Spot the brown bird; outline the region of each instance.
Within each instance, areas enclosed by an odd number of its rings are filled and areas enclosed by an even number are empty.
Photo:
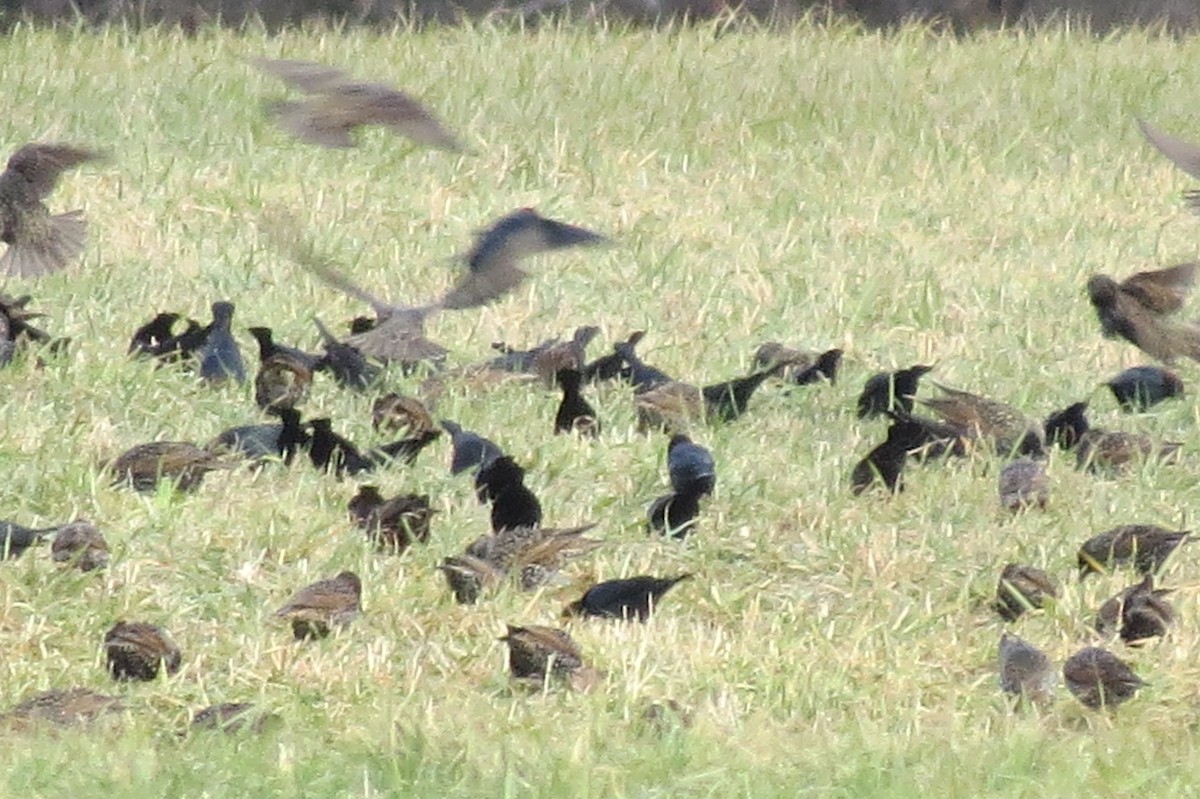
[[[565,631],[550,627],[533,625],[525,627],[511,625],[507,627],[507,634],[500,639],[508,644],[510,674],[515,679],[533,681],[544,684],[551,678],[568,682],[576,687],[583,688],[593,683],[601,674],[584,665],[582,653],[577,643]]]
[[[1127,664],[1106,650],[1094,647],[1087,647],[1069,658],[1064,665],[1063,674],[1067,687],[1080,702],[1091,709],[1098,709],[1102,707],[1115,707],[1131,698],[1146,683],[1134,673]]]
[[[1183,444],[1179,442],[1157,441],[1147,435],[1138,433],[1109,431],[1091,428],[1080,437],[1076,450],[1076,468],[1094,471],[1123,471],[1131,465],[1153,459],[1168,462],[1175,458]]]
[[[1007,621],[1014,621],[1028,610],[1043,608],[1047,600],[1057,598],[1058,592],[1056,584],[1046,572],[1038,568],[1010,563],[1006,565],[1002,572],[997,589],[996,611]]]
[[[307,142],[331,148],[349,148],[355,145],[353,134],[358,128],[368,125],[381,125],[422,145],[451,152],[463,152],[463,145],[427,108],[410,95],[382,84],[352,81],[342,70],[306,61],[253,58],[250,63],[311,96],[301,101],[278,101],[268,104],[268,112],[282,129]]]
[[[1181,308],[1195,280],[1197,263],[1181,264],[1160,270],[1139,272],[1118,283],[1107,275],[1093,275],[1088,279],[1087,291],[1101,323],[1103,335],[1109,338],[1122,337],[1152,357],[1171,365],[1180,356],[1200,360],[1200,326],[1167,318]]]
[[[181,664],[181,651],[163,629],[148,623],[118,621],[107,633],[104,640],[108,668],[114,679],[148,681],[154,680],[163,666],[169,675],[178,672]]]
[[[373,428],[380,433],[398,433],[405,430],[408,436],[439,430],[426,407],[420,400],[393,392],[382,396],[375,400],[372,407]]]
[[[1017,636],[1004,632],[999,643],[999,685],[1005,693],[1023,698],[1036,704],[1047,704],[1053,700],[1058,680],[1053,664],[1045,653]]]
[[[254,381],[256,402],[259,407],[269,411],[282,408],[294,408],[304,402],[308,397],[313,378],[312,368],[300,359],[287,352],[277,352],[261,362]]]
[[[549,582],[571,558],[592,551],[603,543],[583,534],[595,527],[595,522],[569,529],[526,527],[507,528],[493,534],[482,536],[466,547],[466,554],[489,563],[502,573],[519,573],[522,590],[530,591]]]
[[[217,730],[231,734],[246,732],[256,735],[260,735],[282,724],[282,717],[274,713],[263,712],[250,703],[222,703],[202,709],[194,714],[190,727],[191,730]]]
[[[207,473],[215,470],[235,468],[236,463],[224,460],[209,451],[189,442],[165,441],[138,445],[121,454],[117,459],[103,466],[114,475],[113,486],[129,483],[139,492],[153,492],[160,479],[174,480],[179,491],[190,491],[198,487]]]
[[[60,527],[51,545],[52,557],[55,562],[70,563],[85,572],[103,568],[108,564],[109,554],[107,543],[98,528],[91,523],[83,520],[77,520]]]
[[[1100,608],[1095,626],[1102,635],[1118,634],[1128,645],[1137,646],[1149,639],[1165,635],[1167,628],[1174,622],[1175,616],[1173,608],[1164,598],[1172,589],[1154,589],[1154,575],[1146,575],[1140,583],[1131,586],[1105,602]]]
[[[1041,509],[1045,508],[1049,498],[1049,481],[1043,460],[1025,457],[1012,461],[1004,466],[1000,472],[998,481],[1000,504],[1003,509],[1014,513],[1035,506]]]
[[[970,439],[991,441],[999,454],[1012,454],[1040,455],[1045,438],[1041,422],[1029,418],[1011,406],[1004,403],[964,391],[950,388],[934,383],[944,396],[932,399],[917,400],[931,409],[962,436]]]
[[[757,348],[753,357],[755,368],[760,370],[776,368],[777,374],[785,380],[805,385],[826,378],[832,385],[836,380],[843,353],[840,349],[821,351],[795,349],[776,341],[770,341],[764,343]]]
[[[359,492],[351,501],[348,507],[354,522],[364,529],[380,551],[399,555],[415,542],[427,543],[430,532],[430,520],[436,510],[431,507],[428,495],[402,494],[386,500],[380,495],[376,486],[361,486]]]
[[[361,581],[355,573],[346,570],[334,578],[318,581],[298,591],[275,615],[291,622],[295,639],[300,640],[322,638],[328,635],[332,626],[345,626],[360,614],[361,606]]]
[[[1136,570],[1144,575],[1158,572],[1169,556],[1190,537],[1190,531],[1172,531],[1156,525],[1133,524],[1119,526],[1099,534],[1088,540],[1081,546],[1077,557],[1081,580],[1091,573],[1102,573],[1114,566],[1126,564],[1132,561]]]
[[[505,571],[485,560],[468,554],[449,556],[437,567],[445,575],[447,582],[459,604],[474,604],[485,591],[490,592],[500,585],[506,575]]]
[[[0,262],[0,274],[16,277],[35,277],[60,270],[81,254],[85,241],[86,225],[80,209],[52,217],[43,201],[50,195],[64,171],[83,163],[101,159],[103,155],[97,151],[65,144],[33,144],[24,145],[9,159],[5,171],[0,174],[0,240],[9,245]]]
[[[120,697],[104,695],[82,687],[47,691],[25,698],[10,711],[0,715],[0,729],[4,727],[22,729],[40,723],[49,723],[64,727],[86,724],[108,713],[119,712],[124,709],[124,702]]]
[[[1169,160],[1177,167],[1192,177],[1200,179],[1200,146],[1157,130],[1139,118],[1137,122],[1145,138]],[[1186,204],[1194,210],[1200,211],[1200,191],[1190,190],[1183,193]]]

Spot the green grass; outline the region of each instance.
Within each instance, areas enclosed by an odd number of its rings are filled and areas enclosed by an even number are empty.
[[[837,27],[719,36],[704,27],[682,32],[435,30],[423,33],[258,35],[19,31],[0,41],[3,147],[54,138],[109,147],[112,160],[68,175],[51,205],[87,208],[92,238],[81,264],[29,287],[50,331],[75,339],[71,357],[37,370],[30,359],[0,372],[0,516],[29,524],[86,515],[106,530],[114,561],[103,576],[58,570],[43,550],[0,567],[0,708],[38,690],[83,685],[127,695],[130,708],[115,733],[7,736],[0,759],[0,796],[799,796],[1190,796],[1200,758],[1192,733],[1199,705],[1194,552],[1183,550],[1167,571],[1182,622],[1166,641],[1138,652],[1115,646],[1152,685],[1114,715],[1088,713],[1067,694],[1045,714],[1010,714],[996,695],[994,656],[1002,625],[984,605],[1006,561],[1042,564],[1066,583],[1058,609],[1014,625],[1060,662],[1089,641],[1093,611],[1128,575],[1076,583],[1073,551],[1089,534],[1126,522],[1190,523],[1199,498],[1197,413],[1190,399],[1132,418],[1097,393],[1093,421],[1185,441],[1183,462],[1103,479],[1075,471],[1072,457],[1053,456],[1051,508],[1009,520],[998,514],[994,463],[981,460],[913,471],[899,498],[849,496],[847,473],[883,430],[853,418],[853,397],[874,369],[938,360],[938,380],[1008,400],[1038,417],[1092,393],[1100,380],[1141,359],[1129,345],[1102,340],[1082,285],[1094,270],[1118,275],[1196,256],[1197,223],[1176,198],[1188,182],[1138,138],[1134,116],[1196,139],[1200,44],[1133,33],[1102,40],[1061,31],[957,40],[909,28],[890,38]],[[311,314],[335,324],[363,307],[319,285],[275,252],[257,226],[265,208],[288,209],[365,285],[399,301],[428,299],[455,280],[451,260],[492,217],[523,205],[612,234],[616,247],[541,258],[532,281],[491,308],[439,316],[430,332],[464,365],[489,357],[492,340],[529,344],[588,322],[602,326],[601,345],[645,327],[647,360],[699,383],[741,373],[761,340],[848,350],[842,383],[790,391],[768,384],[743,420],[698,434],[717,456],[721,482],[694,538],[682,545],[643,535],[644,506],[665,486],[664,439],[637,435],[629,392],[614,387],[593,394],[607,429],[594,444],[550,435],[555,395],[510,385],[486,397],[452,389],[437,412],[491,436],[527,465],[551,524],[596,520],[607,546],[567,571],[569,584],[526,595],[510,589],[476,607],[455,606],[434,565],[488,528],[468,481],[447,476],[448,447],[438,443],[413,467],[376,476],[385,492],[427,490],[441,510],[429,545],[392,559],[375,554],[343,514],[354,487],[302,467],[212,475],[192,497],[110,490],[96,463],[150,438],[205,441],[226,427],[257,419],[250,391],[215,391],[123,355],[131,330],[159,309],[203,315],[214,298],[237,302],[237,325],[272,324],[285,341],[314,345]],[[317,59],[408,88],[433,105],[477,153],[463,158],[421,151],[377,131],[351,152],[320,151],[289,139],[264,120],[259,103],[283,89],[239,60],[254,54]],[[575,622],[570,630],[608,679],[598,692],[527,697],[507,691],[503,623],[555,623],[561,607],[595,578],[695,570],[647,626]],[[349,567],[363,575],[365,614],[341,637],[299,646],[270,614],[299,586]],[[163,623],[185,652],[181,674],[147,686],[113,686],[101,665],[100,639],[116,618]],[[174,736],[194,710],[216,701],[253,701],[284,716],[283,730],[262,740]],[[370,444],[369,396],[352,396],[321,379],[305,412],[334,415],[341,432]],[[659,734],[638,721],[646,704],[670,697],[695,711],[693,727]],[[416,382],[391,374],[387,386],[414,392]]]

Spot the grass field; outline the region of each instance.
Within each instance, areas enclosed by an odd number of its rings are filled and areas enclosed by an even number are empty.
[[[1181,621],[1168,639],[1139,651],[1112,644],[1151,685],[1115,714],[1089,713],[1064,691],[1045,713],[1010,713],[996,689],[995,649],[1004,625],[986,606],[1002,566],[1011,559],[1047,567],[1066,587],[1057,608],[1011,626],[1061,661],[1090,642],[1097,605],[1131,581],[1127,573],[1077,583],[1073,553],[1084,538],[1122,522],[1191,524],[1200,498],[1198,414],[1191,399],[1128,418],[1097,383],[1142,358],[1130,345],[1103,340],[1082,286],[1093,271],[1119,275],[1196,257],[1200,224],[1177,200],[1188,181],[1139,139],[1134,117],[1200,139],[1200,42],[1130,34],[1099,40],[1065,31],[956,40],[913,29],[888,37],[811,26],[776,35],[700,28],[682,32],[435,30],[418,35],[315,32],[282,35],[19,31],[0,41],[0,138],[9,152],[28,140],[65,140],[110,148],[111,161],[68,174],[51,207],[87,209],[92,234],[83,262],[28,289],[50,332],[74,338],[72,356],[36,370],[29,359],[0,372],[0,516],[30,525],[86,515],[108,534],[114,561],[103,575],[59,570],[44,549],[0,566],[0,708],[39,690],[81,685],[126,695],[130,710],[101,731],[8,735],[0,753],[0,796],[946,796],[1191,796],[1200,764],[1196,552],[1183,548],[1166,572]],[[204,317],[215,298],[238,303],[237,325],[272,324],[284,341],[315,347],[311,314],[337,324],[364,308],[322,286],[275,252],[258,225],[265,208],[286,208],[361,282],[396,300],[425,300],[450,284],[474,229],[520,205],[611,234],[617,246],[544,257],[523,289],[489,308],[439,316],[431,332],[461,365],[485,359],[496,339],[526,345],[590,322],[604,329],[593,355],[633,329],[648,329],[642,355],[678,377],[706,383],[744,372],[762,340],[848,352],[837,386],[765,387],[743,420],[696,434],[717,456],[720,483],[695,536],[683,544],[646,538],[643,509],[666,486],[665,438],[636,434],[630,392],[613,386],[592,394],[607,429],[594,444],[550,434],[556,394],[510,385],[485,396],[451,389],[436,412],[492,437],[525,464],[551,524],[595,522],[607,546],[567,570],[568,584],[527,595],[510,588],[474,608],[455,605],[434,565],[488,528],[468,480],[447,475],[448,445],[438,442],[413,465],[374,477],[387,494],[420,488],[440,509],[430,543],[396,558],[377,555],[344,516],[354,488],[303,466],[212,475],[194,496],[111,490],[96,463],[153,438],[206,441],[224,428],[257,420],[251,389],[216,391],[123,355],[132,329],[161,309]],[[938,380],[1006,400],[1038,416],[1095,392],[1093,422],[1186,442],[1182,462],[1104,479],[1075,471],[1073,456],[1053,455],[1051,507],[1008,520],[998,513],[994,461],[978,460],[912,470],[904,495],[851,497],[847,473],[884,430],[854,418],[853,398],[873,370],[936,360]],[[240,60],[258,54],[329,61],[417,92],[469,141],[472,157],[430,153],[376,131],[356,151],[321,151],[288,138],[265,121],[260,102],[284,91]],[[527,696],[507,689],[503,623],[556,623],[561,608],[596,578],[694,570],[647,625],[574,622],[569,629],[607,678],[598,691]],[[299,646],[271,615],[297,587],[346,568],[363,575],[365,614],[339,637]],[[164,624],[185,652],[181,673],[148,685],[114,686],[102,666],[100,639],[118,617]],[[253,701],[283,716],[283,728],[267,737],[176,736],[194,710],[218,701]],[[305,413],[334,415],[339,431],[371,444],[370,401],[320,379]],[[659,731],[640,720],[648,704],[669,698],[694,711],[694,725]],[[390,374],[385,386],[414,392],[416,381]]]

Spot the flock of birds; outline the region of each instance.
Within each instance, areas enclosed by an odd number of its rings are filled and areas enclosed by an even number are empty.
[[[599,330],[581,326],[567,342],[552,338],[526,350],[496,343],[494,359],[469,368],[446,369],[447,348],[427,338],[424,324],[434,313],[478,308],[510,292],[528,277],[522,261],[538,253],[606,243],[605,235],[524,209],[505,214],[479,235],[465,257],[466,271],[448,292],[424,305],[396,305],[367,292],[316,251],[286,214],[271,213],[265,226],[279,248],[316,278],[371,307],[373,315],[355,318],[341,337],[314,317],[323,350],[315,354],[278,342],[267,325],[248,328],[258,347],[258,367],[252,378],[257,406],[278,421],[224,430],[210,442],[158,441],[138,445],[102,464],[115,485],[152,492],[165,480],[180,492],[193,491],[214,470],[302,461],[333,477],[364,475],[412,462],[444,434],[452,442],[451,474],[473,473],[478,500],[491,506],[491,530],[439,565],[457,602],[472,604],[509,583],[528,591],[550,583],[571,560],[591,552],[602,542],[588,535],[594,524],[561,529],[544,524],[541,501],[525,483],[525,469],[495,442],[446,419],[435,422],[430,411],[447,385],[457,382],[479,387],[517,379],[562,389],[562,400],[548,429],[568,435],[599,436],[602,421],[584,395],[585,387],[618,380],[631,387],[640,431],[666,431],[670,490],[648,505],[647,529],[680,539],[693,533],[718,476],[713,454],[690,437],[702,424],[733,421],[745,412],[756,390],[770,378],[797,385],[836,381],[843,351],[807,351],[768,341],[757,350],[752,373],[704,387],[684,382],[643,361],[636,350],[643,331],[613,344],[611,352],[589,361],[585,352]],[[1083,401],[1039,421],[1002,402],[940,385],[940,396],[917,398],[920,381],[935,367],[920,364],[870,377],[857,401],[860,418],[889,417],[886,439],[867,453],[849,475],[851,491],[902,491],[907,466],[981,452],[1006,459],[998,484],[1000,506],[1015,513],[1046,504],[1050,487],[1043,464],[1049,446],[1073,450],[1081,470],[1118,470],[1149,458],[1172,458],[1179,446],[1136,433],[1092,428]],[[415,98],[383,85],[354,81],[338,69],[301,61],[254,59],[253,64],[307,95],[266,106],[278,125],[301,140],[325,147],[353,147],[356,129],[380,124],[421,144],[458,154],[468,151],[458,138]],[[105,157],[99,151],[67,144],[34,143],[17,150],[0,176],[0,274],[31,280],[71,265],[84,247],[86,224],[81,211],[53,215],[45,204],[63,171]],[[1102,533],[1084,543],[1077,554],[1081,577],[1131,564],[1143,578],[1103,604],[1095,627],[1134,646],[1166,632],[1175,614],[1154,576],[1190,533],[1132,523]],[[1123,279],[1094,275],[1086,286],[1106,336],[1120,336],[1168,366],[1180,356],[1200,361],[1200,327],[1172,319],[1194,281],[1198,264],[1184,264]],[[207,325],[170,311],[158,314],[133,332],[129,354],[192,370],[208,384],[251,380],[233,326],[234,304],[218,300]],[[505,636],[513,679],[543,687],[558,681],[583,689],[603,679],[565,629],[539,625],[508,625]],[[399,553],[428,541],[434,511],[426,494],[382,495],[376,485],[362,485],[347,504],[348,516],[382,552]],[[299,589],[276,613],[300,640],[319,638],[351,623],[361,611],[362,582],[348,571]],[[108,670],[116,680],[152,680],[179,670],[184,655],[165,630],[152,624],[121,620],[106,633],[103,643]],[[53,560],[88,571],[106,568],[109,548],[100,529],[84,519],[41,529],[0,521],[0,556],[15,558],[49,538]],[[691,574],[641,575],[597,583],[564,609],[562,615],[647,621],[668,592]],[[304,420],[299,409],[320,374],[349,391],[374,393],[373,428],[395,440],[366,450],[336,432],[329,417]],[[1069,690],[1087,707],[1114,706],[1128,699],[1145,683],[1106,648],[1086,647],[1067,660],[1061,671]],[[1059,677],[1051,660],[1034,645],[1006,631],[998,648],[1002,691],[1037,703],[1052,699]],[[35,695],[0,717],[5,723],[75,723],[121,707],[121,699],[76,687]],[[37,327],[31,297],[0,294],[0,367],[27,351],[61,350],[70,344]],[[1040,567],[1009,563],[1000,577],[994,608],[1009,624],[1058,595],[1055,583]],[[1107,383],[1123,408],[1140,411],[1184,392],[1176,373],[1149,364],[1128,369]],[[216,705],[194,714],[196,726],[261,729],[269,718],[245,703]],[[1184,170],[1200,179],[1200,148],[1141,124],[1147,139]],[[379,391],[384,367],[426,374],[417,397]],[[1188,192],[1188,202],[1200,209],[1200,192]],[[918,403],[937,418],[918,415]]]

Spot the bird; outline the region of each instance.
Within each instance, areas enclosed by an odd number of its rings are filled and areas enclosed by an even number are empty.
[[[325,638],[333,627],[344,627],[360,614],[362,585],[359,576],[350,571],[343,571],[335,577],[315,582],[301,589],[281,608],[275,613],[276,617],[285,619],[291,623],[295,640],[301,640]]]
[[[133,356],[150,355],[157,357],[164,346],[174,338],[173,329],[175,325],[181,318],[180,314],[172,312],[160,312],[149,321],[141,326],[134,332],[126,353]]]
[[[806,385],[824,378],[828,380],[831,384],[835,383],[843,354],[842,349],[832,349],[822,352],[797,350],[776,341],[770,341],[764,343],[757,348],[753,356],[753,363],[757,369],[766,369],[773,366],[778,367],[778,375],[788,381],[801,385]]]
[[[1097,647],[1086,647],[1073,655],[1064,663],[1063,674],[1068,689],[1082,704],[1091,709],[1106,707],[1114,708],[1133,697],[1138,690],[1146,684],[1127,664],[1108,651]]]
[[[880,372],[868,378],[856,404],[858,418],[867,419],[897,411],[907,414],[912,414],[914,398],[918,390],[920,379],[933,370],[935,366],[918,364],[907,368],[890,373]]]
[[[1092,573],[1102,573],[1115,566],[1124,565],[1132,562],[1136,570],[1143,575],[1152,574],[1160,570],[1169,556],[1184,543],[1190,539],[1190,531],[1173,531],[1156,525],[1142,524],[1130,524],[1116,527],[1101,533],[1087,540],[1079,549],[1077,558],[1081,580]]]
[[[262,326],[255,326],[247,329],[258,345],[260,363],[276,355],[287,355],[302,364],[311,371],[317,369],[322,357],[297,348],[279,343],[274,340],[274,332],[271,328]]]
[[[425,543],[429,540],[431,518],[436,511],[431,507],[429,495],[401,494],[385,500],[379,492],[377,486],[364,485],[350,502],[349,508],[356,524],[364,529],[380,551],[399,555],[415,542]]]
[[[1146,140],[1177,167],[1190,176],[1200,179],[1200,146],[1186,141],[1158,130],[1139,118],[1137,123]],[[1196,190],[1187,190],[1183,195],[1186,204],[1194,210],[1200,211],[1200,193]]]
[[[1044,422],[1043,428],[1046,441],[1065,450],[1074,449],[1086,433],[1091,429],[1090,424],[1086,416],[1086,411],[1089,405],[1087,401],[1074,403],[1061,410],[1051,413]]]
[[[198,711],[193,715],[189,730],[217,730],[231,734],[246,732],[259,735],[278,727],[282,722],[282,717],[275,713],[264,712],[251,703],[219,703]]]
[[[1181,356],[1200,361],[1200,325],[1173,320],[1169,316],[1180,309],[1195,280],[1197,262],[1188,262],[1157,270],[1139,272],[1119,282],[1106,275],[1096,274],[1089,277],[1087,284],[1088,295],[1101,323],[1103,335],[1109,338],[1121,337],[1150,356],[1170,366]]]
[[[581,372],[573,367],[556,371],[555,378],[563,393],[560,403],[555,416],[554,433],[567,433],[576,432],[593,438],[599,435],[601,428],[595,409],[580,393],[583,380]]]
[[[836,384],[844,351],[838,347],[821,353],[817,357],[815,362],[807,368],[795,373],[790,382],[799,385],[810,385],[826,379],[831,385]]]
[[[494,590],[505,579],[506,571],[484,559],[466,554],[447,556],[438,567],[443,573],[456,599],[459,604],[474,604],[483,592]]]
[[[701,493],[678,493],[673,491],[652,501],[647,510],[647,522],[649,531],[659,531],[668,536],[682,540],[693,531],[699,514]]]
[[[267,105],[267,112],[282,129],[305,142],[331,148],[350,148],[356,145],[354,134],[359,128],[369,125],[380,125],[421,145],[453,153],[464,153],[465,149],[457,137],[420,102],[409,94],[379,83],[355,81],[340,69],[306,61],[281,59],[255,58],[250,62],[263,71],[306,93],[307,99],[296,101],[273,101]]]
[[[522,591],[529,591],[546,584],[553,578],[571,557],[589,552],[600,546],[602,541],[583,535],[595,527],[595,522],[564,529],[528,526],[503,529],[492,534],[481,536],[466,547],[465,554],[489,563],[504,574],[517,573]]]
[[[528,527],[536,529],[542,522],[542,510],[540,502],[534,493],[524,484],[525,470],[509,456],[502,456],[493,459],[479,469],[476,478],[476,492],[480,502],[491,502],[491,521],[493,531]]]
[[[691,421],[715,421],[730,422],[740,417],[744,412],[752,395],[766,379],[776,373],[778,367],[774,366],[745,376],[698,388],[691,384],[680,381],[668,381],[634,394],[638,420],[638,428],[642,433],[654,428],[677,432],[686,429]]]
[[[540,625],[518,626],[507,624],[507,634],[499,639],[508,645],[509,670],[512,678],[545,682],[550,678],[569,680],[574,673],[584,668],[583,656],[580,647],[568,633],[560,629]]]
[[[903,490],[903,472],[910,453],[916,452],[929,445],[926,428],[909,418],[896,418],[889,427],[885,440],[871,450],[851,471],[851,492],[858,496],[877,483],[881,483],[890,492],[894,494]]]
[[[663,595],[680,582],[693,577],[689,572],[674,577],[663,578],[646,575],[629,578],[608,580],[594,585],[585,592],[582,597],[566,607],[563,613],[563,617],[580,616],[592,616],[646,622],[660,602]]]
[[[437,430],[437,426],[433,421],[428,408],[417,398],[390,392],[379,397],[372,403],[372,426],[377,432],[394,433],[406,431],[411,435]]]
[[[370,362],[356,346],[339,340],[325,326],[319,318],[313,317],[313,321],[321,337],[324,354],[315,366],[313,371],[329,372],[338,384],[353,391],[364,391],[372,385],[381,373],[381,368]]]
[[[1046,704],[1052,701],[1058,681],[1054,666],[1046,654],[1021,638],[1006,632],[1002,635],[999,645],[999,682],[1002,692],[1025,699],[1036,704]]]
[[[326,417],[311,420],[307,423],[311,431],[311,440],[308,451],[311,464],[320,472],[332,473],[339,479],[346,475],[353,475],[374,470],[376,463],[365,455],[349,440],[333,431],[331,418]]]
[[[9,364],[20,349],[33,345],[46,346],[52,355],[68,346],[69,339],[53,339],[49,334],[30,323],[30,320],[45,316],[42,312],[29,311],[27,307],[32,298],[29,294],[13,298],[0,292],[0,367]]]
[[[1160,461],[1171,461],[1182,447],[1182,442],[1157,441],[1145,434],[1128,432],[1107,431],[1091,428],[1081,436],[1076,451],[1076,468],[1092,471],[1122,471],[1131,464],[1156,459]]]
[[[140,492],[153,492],[161,479],[172,481],[178,490],[188,492],[197,488],[207,473],[217,470],[233,468],[234,463],[192,443],[180,441],[159,441],[134,446],[103,466],[114,475],[113,485],[131,484],[134,489]]]
[[[645,334],[645,331],[636,331],[628,336],[626,340],[615,345],[611,352],[585,364],[581,369],[586,382],[595,383],[616,380],[622,377],[623,370],[628,369],[625,360],[620,351],[622,343],[630,353]]]
[[[1012,622],[1029,610],[1043,608],[1048,600],[1052,600],[1058,597],[1058,588],[1054,581],[1044,570],[1031,566],[1009,563],[1003,569],[998,583],[995,609],[1004,620]]]
[[[120,697],[102,694],[86,688],[75,687],[41,692],[22,700],[8,712],[0,715],[0,727],[23,729],[39,723],[49,723],[64,727],[87,724],[106,714],[116,713],[125,709],[124,700]]]
[[[109,671],[115,680],[151,681],[157,678],[161,668],[168,674],[175,674],[180,670],[182,655],[180,649],[165,631],[155,625],[139,622],[118,621],[105,635],[104,646]]]
[[[1128,368],[1104,383],[1111,391],[1114,397],[1122,409],[1127,412],[1142,412],[1167,399],[1184,395],[1184,384],[1177,374],[1164,368],[1148,365],[1142,365]]]
[[[1154,588],[1154,575],[1148,573],[1141,582],[1129,587],[1103,603],[1098,613],[1094,628],[1102,635],[1118,634],[1130,646],[1139,646],[1151,638],[1163,636],[1175,618],[1174,610],[1164,597],[1171,593],[1171,589]]]
[[[108,545],[100,530],[93,524],[85,520],[76,520],[58,528],[51,545],[52,558],[54,562],[72,564],[84,572],[101,569],[107,566],[109,559]]]
[[[614,344],[614,354],[620,357],[624,364],[618,373],[621,378],[631,383],[635,391],[639,393],[648,391],[664,384],[674,382],[674,378],[658,368],[648,365],[636,354],[635,347],[645,335],[644,331],[637,331],[630,335],[626,341]]]
[[[667,450],[667,460],[670,483],[676,493],[696,493],[700,495],[711,495],[715,488],[717,478],[715,461],[710,450],[696,443],[686,434],[675,434],[669,439]]]
[[[231,328],[235,307],[231,302],[219,301],[212,304],[211,311],[213,318],[204,341],[198,353],[200,379],[213,384],[220,384],[232,379],[239,383],[246,383],[245,368],[238,343],[233,336]]]
[[[458,423],[443,419],[438,424],[451,436],[452,446],[452,453],[450,467],[450,475],[456,475],[473,468],[477,469],[488,464],[496,458],[503,456],[501,448],[491,440],[471,431],[464,430]]]
[[[986,397],[934,383],[944,396],[917,401],[930,408],[948,425],[966,439],[991,442],[999,454],[1034,455],[1041,453],[1044,435],[1042,424],[1031,420],[1010,405]]]
[[[925,417],[898,411],[885,414],[893,421],[893,427],[898,423],[904,423],[905,427],[898,431],[897,436],[906,443],[908,456],[920,463],[939,458],[954,457],[965,457],[973,448],[973,439],[955,426]]]
[[[1049,499],[1050,485],[1044,460],[1039,458],[1022,457],[1011,461],[1002,468],[998,477],[998,490],[1001,509],[1015,513],[1033,507],[1044,509]]]
[[[30,547],[42,541],[61,528],[56,526],[41,528],[30,528],[8,521],[0,521],[0,559],[15,559],[19,557]]]
[[[12,277],[37,277],[61,270],[82,253],[86,235],[86,224],[81,209],[53,216],[43,201],[51,194],[63,172],[84,163],[103,159],[104,155],[97,150],[63,143],[31,143],[23,146],[10,157],[0,178],[0,240],[9,245],[0,260],[0,274]]]
[[[254,379],[256,404],[265,411],[272,412],[286,408],[294,408],[307,400],[313,379],[312,367],[297,357],[285,351],[281,350],[261,360]]]
[[[281,422],[274,424],[260,424],[239,426],[223,431],[206,445],[205,449],[216,454],[236,454],[251,460],[260,461],[272,458],[281,458],[285,464],[290,464],[297,453],[309,446],[312,438],[301,421],[301,414],[293,408],[281,407],[274,412]]]
[[[557,371],[564,369],[582,370],[586,362],[586,348],[599,332],[599,327],[589,325],[576,328],[570,341],[563,342],[556,338],[547,340],[528,350],[516,350],[501,342],[492,344],[493,348],[503,353],[488,363],[490,367],[504,371],[537,374],[548,387],[553,385]]]

